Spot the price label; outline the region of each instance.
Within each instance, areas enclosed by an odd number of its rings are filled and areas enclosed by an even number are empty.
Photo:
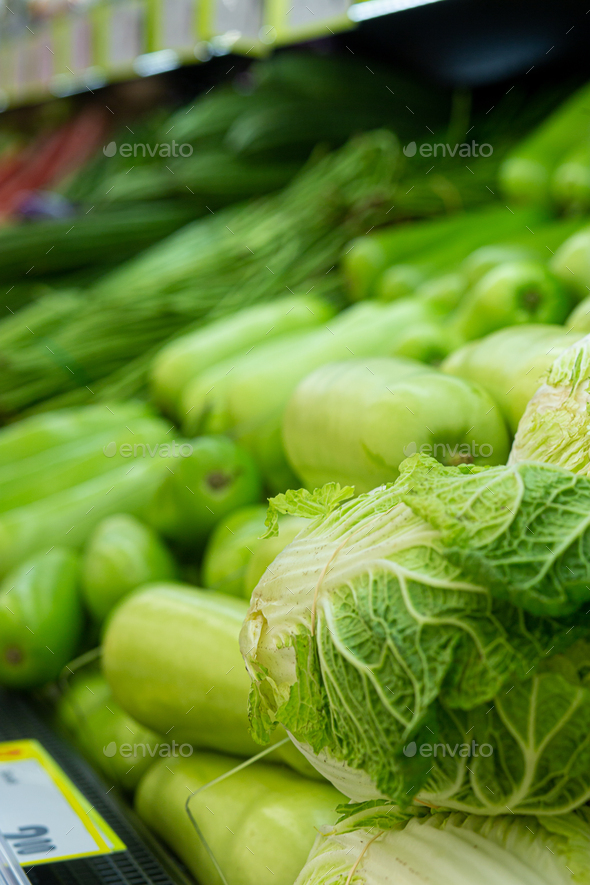
[[[236,31],[242,35],[256,38],[263,23],[263,7],[262,0],[216,0],[215,9],[216,13],[214,26],[216,34],[223,34],[227,32]]]
[[[125,846],[39,743],[31,740],[0,743],[0,830],[10,845],[22,866],[61,861],[124,850]]]
[[[161,48],[182,49],[186,47],[192,48],[198,40],[198,36],[196,32],[196,17],[195,0],[163,0],[158,38],[161,44]]]

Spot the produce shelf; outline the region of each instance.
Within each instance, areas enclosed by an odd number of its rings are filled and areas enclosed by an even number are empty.
[[[51,756],[126,846],[127,851],[94,857],[24,867],[27,876],[32,885],[118,885],[185,885],[192,880],[169,858],[146,831],[138,833],[138,821],[131,822],[129,811],[113,798],[109,789],[78,754],[48,727],[29,701],[18,694],[0,690],[0,742],[28,739],[37,740]]]

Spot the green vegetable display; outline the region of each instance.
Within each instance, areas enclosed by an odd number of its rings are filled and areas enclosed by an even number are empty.
[[[358,493],[397,479],[399,465],[407,455],[419,452],[431,454],[445,464],[473,463],[486,465],[504,463],[508,454],[508,438],[502,417],[489,395],[479,386],[450,377],[414,361],[382,358],[328,364],[307,376],[294,392],[285,414],[283,434],[286,453],[298,476],[310,490],[331,481],[353,485]]]
[[[581,337],[582,333],[571,331],[569,322],[565,327],[533,324],[509,327],[467,344],[452,353],[441,365],[442,371],[481,385],[492,397],[507,422],[510,432],[514,434],[529,401],[533,396],[558,354]]]
[[[211,534],[204,552],[202,568],[202,581],[204,587],[234,596],[244,597],[244,584],[247,567],[264,532],[266,505],[251,505],[236,510],[218,524]]]
[[[590,337],[586,336],[560,353],[551,366],[544,381],[529,402],[518,426],[510,456],[510,463],[515,464],[522,461],[530,461],[555,464],[576,474],[590,475],[590,450],[588,446],[590,423],[587,403],[588,397],[587,390],[590,379]]]
[[[247,607],[245,601],[179,584],[152,585],[125,600],[112,616],[104,638],[103,668],[116,700],[126,712],[140,723],[181,743],[188,742],[198,747],[245,756],[255,755],[261,749],[250,736],[247,714],[248,681],[239,652],[238,635]],[[289,744],[272,753],[272,761],[279,759],[307,775],[310,767],[302,755]],[[286,735],[279,732],[275,740],[281,741]]]
[[[371,303],[356,305],[332,320],[326,328],[292,334],[255,348],[252,353],[220,363],[212,367],[187,387],[182,407],[187,414],[185,429],[186,433],[207,432],[230,433],[253,455],[268,486],[276,490],[287,488],[296,481],[285,459],[281,435],[282,417],[289,398],[299,382],[314,369],[329,362],[357,357],[397,354],[427,361],[445,356],[450,346],[449,336],[444,334],[437,312],[412,298],[387,306]]]
[[[381,885],[390,881],[400,885],[415,885],[420,882],[442,885],[471,885],[476,881],[482,885],[572,885],[586,882],[590,873],[590,817],[586,811],[555,817],[512,817],[508,815],[492,818],[456,813],[429,813],[424,809],[414,815],[400,815],[395,809],[377,804],[339,822],[336,826],[323,828],[295,885],[344,885],[352,881],[361,885]]]
[[[118,432],[125,423],[148,417],[145,405],[137,402],[127,403],[105,403],[98,406],[90,406],[83,409],[65,409],[29,417],[11,425],[3,427],[0,431],[0,469],[14,465],[32,456],[42,454],[50,450],[57,452],[56,447],[110,431]]]
[[[463,215],[463,228],[448,236],[444,231],[441,240],[428,245],[426,249],[419,251],[408,263],[408,256],[404,254],[404,259],[385,270],[375,288],[377,297],[385,301],[391,301],[412,293],[423,283],[434,276],[457,269],[473,251],[496,241],[500,238],[521,237],[527,230],[536,229],[547,221],[545,215],[536,211],[524,210],[512,212],[505,207],[493,204],[491,207]]]
[[[126,420],[121,414],[119,426],[95,432],[29,456],[6,464],[0,468],[0,513],[28,505],[75,487],[88,480],[104,476],[123,466],[129,470],[137,456],[152,458],[157,457],[161,442],[166,439],[167,427],[160,418],[139,416]]]
[[[175,576],[176,569],[171,555],[155,533],[133,516],[126,514],[116,514],[98,524],[86,544],[82,561],[82,592],[85,603],[96,622],[102,622],[114,606],[126,595],[141,584],[150,582],[172,580]]]
[[[26,561],[17,569],[6,576],[0,585],[0,684],[16,688],[29,688],[36,687],[56,678],[73,655],[80,639],[82,626],[82,611],[79,595],[79,562],[75,554],[68,550],[55,547]]]
[[[573,142],[580,141],[588,135],[588,116],[587,109],[590,87],[586,85],[577,91],[551,115],[503,161],[499,172],[500,183],[507,197],[523,202],[540,205],[547,203],[550,197],[550,186],[552,173],[561,160],[569,153]]]
[[[451,216],[409,224],[391,226],[354,240],[346,247],[342,257],[342,266],[353,300],[361,300],[375,296],[378,282],[384,272],[394,265],[407,264],[408,260],[423,257],[429,250],[442,248],[462,239],[463,235],[474,228],[474,214],[457,213]],[[484,209],[475,214],[478,223],[483,223],[484,230],[490,220],[495,225],[491,229],[496,230],[499,219],[504,224],[511,224],[504,207],[491,209]]]
[[[587,297],[590,290],[590,232],[589,228],[584,228],[564,241],[551,260],[550,265],[553,272],[572,293],[577,300]]]
[[[590,689],[587,678],[590,655],[589,632],[576,614],[590,600],[590,573],[587,557],[590,481],[553,466],[525,463],[509,467],[446,467],[421,454],[404,461],[398,482],[347,503],[353,492],[334,483],[312,492],[290,492],[271,501],[269,529],[272,533],[278,511],[310,518],[310,526],[279,555],[254,592],[240,641],[252,682],[250,705],[253,733],[263,742],[280,722],[311,761],[340,791],[359,802],[386,796],[403,807],[414,797],[427,804],[481,815],[566,813],[585,803],[590,795]]]
[[[189,334],[175,340],[163,348],[154,361],[151,373],[152,390],[155,401],[168,413],[182,421],[185,417],[181,409],[182,392],[188,383],[211,365],[239,353],[247,351],[260,342],[299,329],[323,324],[334,315],[334,309],[326,302],[310,295],[297,298],[288,297],[267,305],[256,306],[237,312],[232,316],[215,321]]]
[[[335,807],[342,798],[331,786],[310,781],[280,767],[256,763],[209,787],[200,795],[196,792],[240,764],[240,759],[208,753],[198,753],[191,757],[158,761],[141,781],[136,796],[136,809],[140,817],[168,843],[203,885],[219,885],[220,877],[187,812],[187,803],[192,816],[227,880],[234,885],[292,885],[313,844],[318,828],[335,821]]]
[[[98,672],[83,673],[75,675],[58,702],[55,713],[55,726],[65,734],[103,775],[107,780],[128,791],[134,790],[143,775],[159,756],[167,753],[168,743],[164,737],[141,725],[122,710],[116,702],[104,677]]]
[[[36,342],[41,333],[25,308],[19,322],[20,338],[3,347],[3,370],[0,380],[0,413],[12,414],[68,392],[94,399],[94,383],[125,369],[128,374],[137,367],[127,365],[136,358],[144,360],[131,386],[134,393],[144,384],[154,350],[189,325],[212,320],[250,306],[285,297],[290,290],[306,292],[334,268],[344,244],[387,214],[399,172],[399,147],[392,133],[380,131],[361,136],[305,168],[285,190],[276,195],[217,211],[191,223],[106,276],[90,289],[84,303],[73,308],[52,328],[53,353]],[[21,335],[25,324],[32,328],[36,337],[30,341]]]
[[[183,226],[198,214],[192,206],[157,202],[137,207],[122,207],[117,210],[96,211],[74,219],[41,221],[31,225],[6,227],[0,233],[0,279],[4,282],[28,276],[38,277],[74,269],[95,263],[108,265],[127,259]]]
[[[466,283],[471,286],[479,282],[482,277],[497,266],[503,263],[530,259],[536,257],[531,245],[528,249],[522,245],[503,244],[495,245],[486,245],[476,249],[464,259],[461,265],[461,271],[466,279]]]
[[[248,682],[239,653],[237,637],[246,608],[244,601],[178,584],[152,586],[124,600],[109,622],[103,645],[103,669],[116,700],[137,721],[180,742],[186,741],[201,747],[241,755],[251,755],[260,750],[249,735],[246,705]]]
[[[587,211],[590,207],[590,132],[585,139],[568,154],[554,172],[551,183],[551,189],[553,197],[558,204],[574,211]]]
[[[452,320],[452,327],[461,340],[474,340],[509,325],[518,325],[528,323],[562,323],[571,309],[571,303],[562,284],[546,267],[539,262],[520,260],[500,264],[486,273],[465,296]]]
[[[142,460],[131,467],[127,464],[48,496],[0,514],[0,575],[4,575],[10,570],[40,549],[47,550],[56,545],[80,548],[96,525],[104,518],[118,512],[139,513],[150,504],[165,475],[166,459],[158,459]]]
[[[253,589],[264,572],[278,554],[298,533],[305,523],[298,518],[286,516],[281,518],[280,537],[264,539],[267,507],[263,504],[238,509],[220,523],[212,533],[204,552],[202,570],[203,586],[232,595],[249,599]]]
[[[260,498],[261,491],[259,474],[255,464],[247,452],[225,437],[209,437],[203,436],[180,445],[180,456],[175,461],[173,470],[168,473],[154,495],[147,510],[147,519],[159,533],[181,545],[201,544],[211,530],[224,516],[240,506],[254,502]]]
[[[572,312],[564,324],[569,331],[570,329],[579,334],[587,334],[590,330],[590,296],[580,302]]]

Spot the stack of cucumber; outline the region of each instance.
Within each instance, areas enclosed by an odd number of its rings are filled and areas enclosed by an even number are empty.
[[[421,452],[451,467],[504,465],[521,417],[556,356],[590,331],[590,225],[579,187],[561,218],[553,211],[566,133],[582,145],[586,131],[579,124],[588,88],[573,96],[506,158],[499,177],[514,200],[499,201],[490,187],[506,149],[500,145],[493,163],[445,161],[431,178],[419,155],[414,162],[400,148],[417,130],[400,104],[442,131],[450,111],[441,98],[399,78],[384,108],[390,74],[341,59],[284,52],[170,118],[154,118],[133,140],[170,138],[193,145],[194,157],[175,160],[164,177],[161,163],[143,158],[135,172],[122,156],[99,158],[86,178],[69,182],[69,197],[84,203],[106,190],[100,215],[65,234],[54,252],[43,250],[62,222],[36,226],[27,245],[25,228],[0,232],[0,276],[10,281],[30,259],[41,281],[120,258],[163,236],[164,240],[84,288],[73,276],[69,287],[45,293],[0,323],[0,412],[7,423],[0,431],[0,684],[54,699],[53,722],[178,855],[202,885],[294,885],[320,827],[334,826],[344,797],[312,768],[281,727],[263,752],[247,724],[249,683],[237,641],[251,594],[309,517],[328,517],[333,503],[397,481],[403,460]],[[273,703],[294,718],[315,702],[311,683],[295,701],[285,690],[295,665],[289,644],[273,637],[285,680],[273,682],[259,642],[257,663]],[[278,598],[252,628],[256,641],[282,628]],[[181,226],[201,211],[204,195],[215,197],[204,217]],[[456,99],[450,122],[461,133],[461,104]],[[275,494],[274,516],[267,517],[267,496]],[[314,622],[317,600],[310,595],[308,608]],[[308,580],[318,588],[326,574]],[[278,511],[280,533],[271,535]]]
[[[590,87],[586,85],[576,92],[534,132],[514,149],[504,161],[500,169],[500,183],[507,197],[515,201],[535,205],[547,206],[553,202],[562,210],[584,212],[590,210],[590,116],[589,111]]]

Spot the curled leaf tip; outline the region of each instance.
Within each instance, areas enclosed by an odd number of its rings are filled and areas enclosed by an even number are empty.
[[[287,514],[312,519],[322,516],[326,516],[346,501],[354,496],[354,487],[349,486],[341,487],[339,483],[331,482],[311,492],[307,489],[289,490],[270,499],[265,523],[267,530],[263,538],[270,538],[278,535],[278,520],[279,514]]]

